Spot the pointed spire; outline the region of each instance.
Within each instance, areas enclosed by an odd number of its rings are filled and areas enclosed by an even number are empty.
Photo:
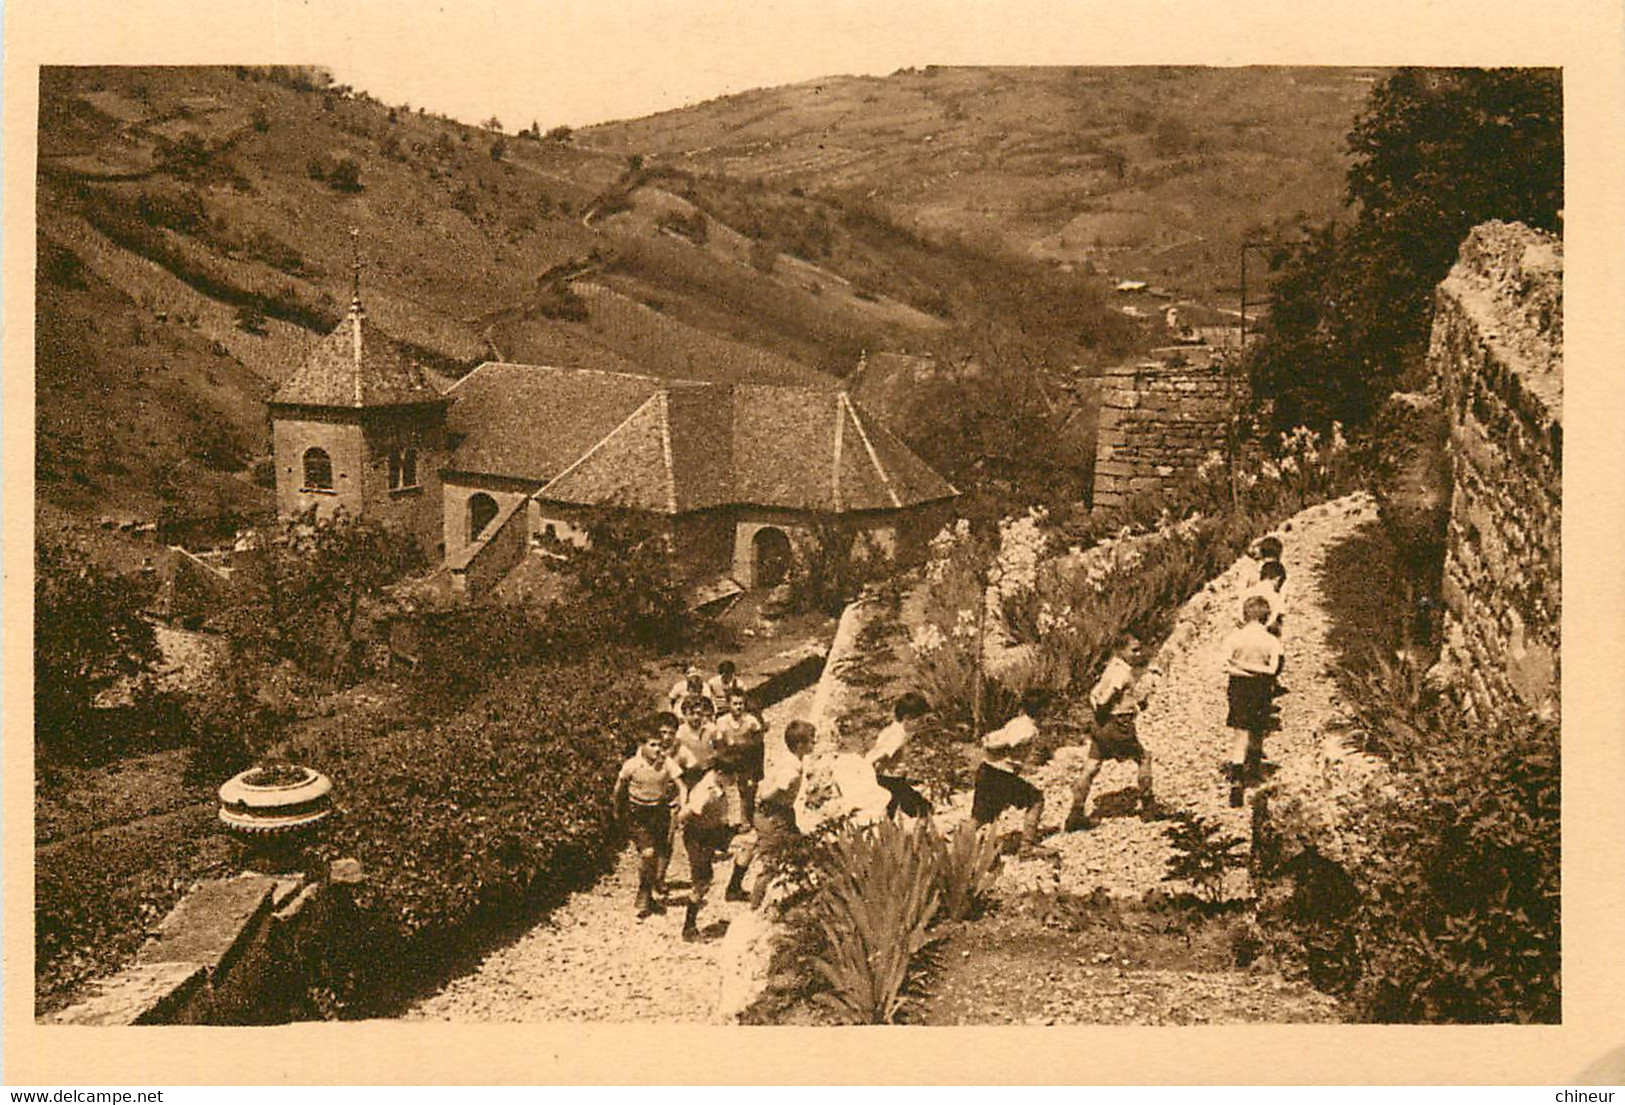
[[[360,296],[361,262],[358,227],[352,226],[350,232],[352,243],[352,297],[351,312],[358,315],[363,313]]]

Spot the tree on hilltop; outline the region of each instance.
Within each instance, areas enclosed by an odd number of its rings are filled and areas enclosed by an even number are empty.
[[[1354,217],[1347,226],[1328,225],[1313,231],[1302,245],[1277,255],[1270,334],[1253,355],[1254,392],[1275,401],[1279,425],[1365,422],[1406,374],[1423,362],[1431,329],[1433,292],[1453,264],[1460,244],[1472,227],[1494,218],[1561,233],[1563,164],[1561,72],[1553,69],[1402,69],[1376,87],[1348,137],[1347,203]]]

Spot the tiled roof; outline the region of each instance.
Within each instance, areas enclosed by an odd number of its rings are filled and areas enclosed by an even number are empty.
[[[453,386],[448,396],[454,400],[446,420],[455,448],[448,467],[456,470],[512,477],[541,482],[555,478],[578,460],[660,390],[662,381],[629,374],[579,371],[539,366],[491,362],[478,367]]]
[[[736,502],[841,513],[912,506],[957,495],[956,490],[842,392],[758,385],[737,385],[734,389],[734,441]]]
[[[664,379],[623,374],[494,363],[480,366],[451,390],[450,430],[462,437],[449,466],[458,470],[544,481],[537,498],[581,504],[619,504],[668,514],[722,505],[740,504],[834,513],[900,508],[954,496],[955,490],[841,391],[783,385],[725,384]]]
[[[313,351],[271,397],[274,403],[310,406],[356,408],[442,403],[442,392],[420,366],[411,362],[400,349],[370,323],[359,303],[354,303],[343,322],[319,342]]]

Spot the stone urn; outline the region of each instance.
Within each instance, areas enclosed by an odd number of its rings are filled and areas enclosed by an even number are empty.
[[[332,813],[331,781],[320,772],[299,765],[270,765],[252,768],[235,776],[219,788],[219,819],[232,830],[258,838],[300,835]]]

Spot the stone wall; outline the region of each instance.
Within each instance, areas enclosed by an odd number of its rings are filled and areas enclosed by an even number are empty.
[[[317,881],[301,874],[271,875],[248,872],[197,884],[164,919],[129,967],[92,985],[83,1000],[46,1018],[46,1023],[111,1026],[165,1024],[231,1025],[281,1023],[298,1013],[305,989],[325,961],[332,934],[348,922],[353,884],[362,877],[356,860],[335,861],[328,877]]]
[[[1224,359],[1210,358],[1210,351],[1198,348],[1170,352],[1162,359],[1110,368],[1102,375],[1093,500],[1094,507],[1108,509],[1122,505],[1133,494],[1157,489],[1165,482],[1194,471],[1210,451],[1224,451],[1230,420],[1247,395],[1246,379],[1226,371]]]
[[[1457,263],[1438,290],[1429,359],[1448,409],[1453,486],[1443,587],[1446,615],[1443,661],[1476,712],[1489,716],[1554,712],[1558,698],[1561,600],[1562,248],[1560,240],[1517,224],[1492,222],[1476,228],[1462,246]]]

